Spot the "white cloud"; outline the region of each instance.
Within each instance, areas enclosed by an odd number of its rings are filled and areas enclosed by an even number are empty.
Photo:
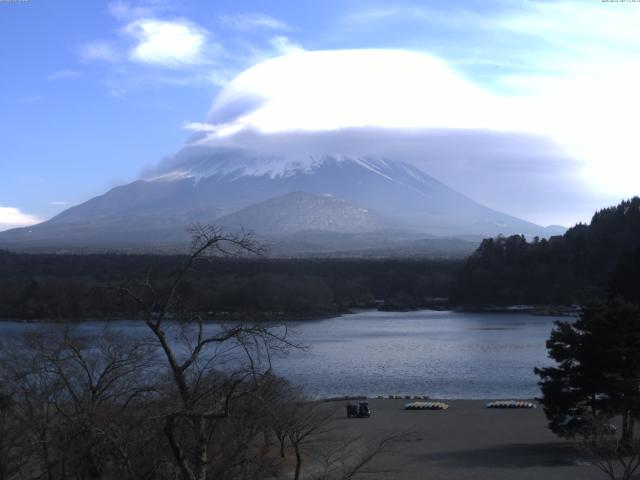
[[[572,176],[588,182],[594,194],[622,197],[637,194],[637,180],[640,176],[640,163],[636,160],[640,147],[640,139],[634,130],[636,112],[640,110],[640,97],[635,93],[640,82],[640,64],[618,66],[600,74],[577,77],[548,77],[545,83],[516,95],[499,95],[464,79],[446,63],[434,57],[414,52],[395,50],[301,51],[266,61],[243,72],[225,87],[215,100],[209,115],[207,129],[199,130],[207,135],[198,142],[220,145],[226,137],[253,130],[266,136],[291,132],[328,132],[351,128],[412,129],[449,129],[532,135],[552,143],[562,155],[554,157],[559,162],[571,161]],[[465,151],[465,161],[474,162],[473,151]]]
[[[34,216],[22,212],[17,208],[0,206],[0,231],[18,227],[23,227],[39,223],[41,220]]]
[[[530,73],[519,74],[507,73],[501,80],[504,85],[514,86],[523,100],[522,104],[530,114],[531,125],[559,140],[571,154],[586,161],[588,177],[595,188],[612,194],[627,195],[637,194],[637,180],[640,176],[638,157],[640,150],[640,139],[634,129],[636,112],[640,109],[640,98],[637,93],[640,76],[640,64],[637,53],[640,48],[640,8],[632,2],[534,2],[522,1],[517,10],[493,19],[489,27],[511,39],[521,38],[527,40],[520,53]]]
[[[287,37],[275,34],[291,28],[283,21],[268,15],[257,13],[221,16],[219,21],[242,32],[226,40],[227,44],[223,47],[218,41],[214,33],[188,18],[175,17],[176,5],[162,0],[143,0],[135,4],[119,0],[108,3],[108,13],[119,21],[121,25],[112,39],[89,42],[80,49],[80,56],[83,61],[103,60],[114,64],[105,79],[111,94],[117,96],[149,84],[162,83],[177,85],[212,85],[223,86],[233,79],[241,70],[268,58],[303,49]],[[246,38],[252,29],[262,30],[260,40]]]
[[[222,138],[239,132],[243,130],[244,126],[236,122],[232,122],[215,124],[199,122],[185,122],[182,127],[184,130],[188,130],[193,132],[206,134],[206,139],[210,140],[213,138]]]
[[[79,71],[68,69],[61,69],[63,70],[58,70],[49,74],[46,78],[47,81],[52,81],[62,79],[68,79],[77,78],[83,75]]]
[[[216,126],[208,123],[198,122],[185,122],[182,126],[183,129],[195,132],[212,132],[216,131]]]
[[[291,130],[331,130],[340,128],[370,126],[393,128],[437,127],[450,128],[505,128],[513,124],[511,117],[507,118],[507,106],[486,92],[461,78],[443,62],[431,56],[408,51],[371,50],[299,51],[264,62],[247,70],[234,79],[219,95],[211,109],[211,119],[214,124],[230,121],[222,116],[244,101],[245,105],[241,115],[234,119],[236,124],[266,132],[279,132]]]
[[[232,28],[243,31],[258,29],[285,30],[289,29],[289,27],[284,21],[265,14],[257,13],[244,13],[246,14],[228,15],[224,15],[220,16],[220,20],[226,25]]]
[[[188,64],[196,64],[205,62],[204,50],[207,39],[207,31],[196,25],[185,20],[178,20],[168,21],[153,19],[141,19],[130,23],[125,27],[125,32],[134,37],[138,43],[129,51],[129,58],[134,61],[149,64],[172,67]]]
[[[83,61],[91,61],[98,60],[110,62],[114,62],[118,60],[119,56],[115,48],[112,43],[105,41],[94,41],[82,46],[80,52],[80,56]]]

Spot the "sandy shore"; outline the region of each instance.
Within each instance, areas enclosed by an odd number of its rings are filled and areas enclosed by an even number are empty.
[[[372,439],[396,431],[411,432],[406,438],[398,442],[391,451],[376,458],[366,469],[367,473],[358,477],[369,479],[394,479],[465,480],[469,479],[566,480],[596,480],[605,478],[601,472],[585,463],[570,443],[560,439],[548,430],[542,409],[486,409],[484,401],[468,400],[445,400],[451,407],[445,411],[411,411],[402,409],[406,400],[369,400],[373,415],[368,419],[353,419],[339,418],[335,421],[339,431]],[[347,402],[329,402],[339,408]]]

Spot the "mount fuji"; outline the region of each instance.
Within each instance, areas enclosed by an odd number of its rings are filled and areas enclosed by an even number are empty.
[[[240,149],[194,147],[184,148],[167,164],[144,179],[120,186],[67,210],[40,224],[0,233],[0,246],[16,249],[123,249],[154,250],[184,246],[188,240],[187,227],[194,222],[219,224],[230,229],[253,230],[259,238],[275,245],[294,245],[297,239],[315,238],[335,251],[356,251],[412,245],[431,240],[441,245],[443,236],[477,240],[481,237],[515,233],[543,237],[564,232],[561,227],[543,227],[484,206],[445,185],[410,164],[381,158],[332,155],[292,159],[253,154]],[[317,241],[310,246],[309,251],[318,249]],[[467,250],[473,250],[471,241]]]

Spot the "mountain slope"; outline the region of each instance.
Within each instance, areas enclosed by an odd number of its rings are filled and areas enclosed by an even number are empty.
[[[242,228],[252,230],[259,234],[274,236],[283,236],[303,232],[320,231],[342,233],[361,233],[392,228],[395,224],[367,208],[355,205],[342,199],[326,196],[313,195],[301,192],[292,192],[244,208],[234,213],[218,218],[215,222],[231,230]]]
[[[193,222],[211,223],[223,219],[228,226],[240,226],[251,220],[270,234],[285,236],[306,225],[316,230],[329,229],[338,232],[365,232],[391,228],[428,236],[490,235],[520,233],[530,236],[548,236],[550,232],[542,227],[488,208],[453,190],[411,165],[382,159],[333,156],[292,160],[249,154],[238,150],[216,150],[206,149],[186,149],[175,157],[170,167],[158,172],[151,178],[121,186],[70,209],[39,225],[0,233],[0,245],[25,248],[33,246],[116,247],[132,246],[139,248],[184,244],[188,238],[185,229]],[[314,213],[305,217],[302,207],[304,196],[299,196],[298,210],[286,212],[291,205],[275,198],[300,191],[315,197]],[[358,207],[370,213],[357,216]],[[272,203],[254,206],[271,199]],[[337,198],[346,203],[339,207]],[[247,211],[241,211],[251,205],[255,207]]]

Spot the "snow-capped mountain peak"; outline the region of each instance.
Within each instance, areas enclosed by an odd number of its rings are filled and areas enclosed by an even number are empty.
[[[292,158],[281,156],[261,156],[240,151],[203,149],[179,155],[145,179],[115,188],[104,194],[65,211],[48,221],[30,228],[28,233],[20,229],[0,235],[0,241],[5,240],[88,245],[106,241],[138,244],[185,241],[185,228],[194,222],[209,223],[221,222],[238,227],[285,235],[301,229],[328,231],[353,234],[393,229],[399,231],[438,236],[467,235],[478,236],[518,233],[547,236],[544,228],[486,207],[446,186],[419,169],[406,163],[370,156],[327,155]]]

